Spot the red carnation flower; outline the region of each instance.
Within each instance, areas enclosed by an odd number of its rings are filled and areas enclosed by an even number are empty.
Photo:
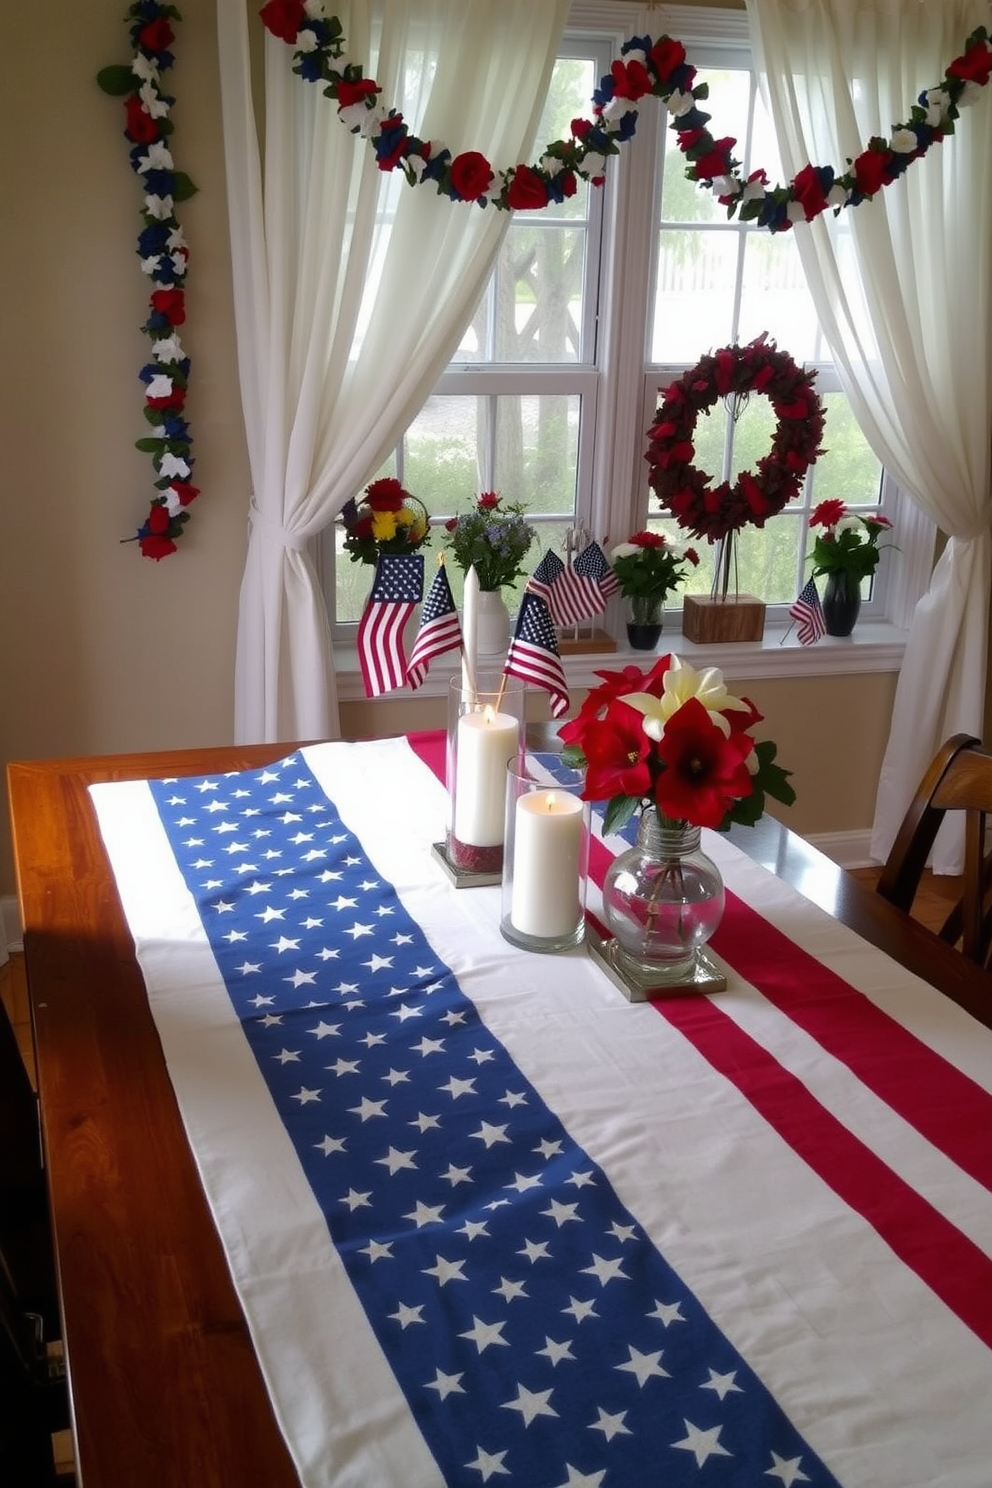
[[[381,511],[396,512],[400,511],[408,494],[396,478],[383,478],[371,483],[366,489],[366,499],[369,506],[373,511]]]
[[[466,151],[455,157],[451,165],[452,187],[462,201],[475,201],[488,190],[493,180],[493,170],[485,156],[476,151]]]
[[[644,548],[656,548],[665,546],[665,539],[662,534],[645,530],[635,534],[628,540],[632,544]]]
[[[306,17],[303,0],[269,0],[260,13],[263,24],[275,36],[290,44],[294,43]]]
[[[846,507],[844,502],[836,498],[830,498],[819,503],[812,513],[810,519],[810,526],[816,526],[833,527],[846,513]]]
[[[477,506],[480,511],[486,511],[494,509],[499,503],[500,498],[497,492],[486,492],[481,494],[478,499]]]

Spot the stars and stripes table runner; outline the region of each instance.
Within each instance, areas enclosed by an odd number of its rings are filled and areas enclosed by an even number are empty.
[[[183,1116],[283,1431],[306,1485],[589,1485],[802,1483],[987,1488],[992,1433],[983,1404],[992,1383],[992,1201],[986,1133],[992,1113],[992,1035],[716,837],[708,840],[733,893],[717,948],[732,967],[727,993],[657,1006],[630,1006],[581,951],[544,958],[513,949],[499,936],[499,888],[456,892],[429,858],[446,814],[438,739],[312,746],[267,769],[214,777],[95,786],[92,792]],[[619,843],[596,844],[595,877]]]

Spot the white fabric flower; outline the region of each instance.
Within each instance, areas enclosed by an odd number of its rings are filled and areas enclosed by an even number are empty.
[[[156,63],[151,57],[139,52],[135,54],[131,66],[133,74],[145,81],[156,81],[159,76],[159,69]]]
[[[309,19],[320,19],[326,17],[326,12],[324,0],[305,0],[304,9]]]
[[[181,226],[177,224],[170,232],[166,240],[166,246],[171,250],[185,248],[185,240],[183,230]]]
[[[835,208],[844,206],[849,198],[849,191],[842,185],[835,183],[827,194],[826,199],[828,205]]]
[[[174,208],[172,195],[162,196],[151,194],[145,196],[145,209],[148,214],[158,220],[164,220],[172,216]]]
[[[577,170],[580,175],[587,178],[599,177],[604,173],[606,165],[606,156],[597,152],[589,151],[584,157],[581,163],[577,166]]]
[[[959,111],[974,104],[982,93],[982,86],[973,80],[967,80],[957,100],[957,107]]]
[[[748,202],[762,199],[766,193],[766,183],[759,178],[745,184],[743,188],[743,202]]]
[[[137,167],[138,173],[143,174],[154,169],[172,170],[174,165],[173,158],[169,149],[163,142],[159,141],[150,145],[145,155],[140,158]]]
[[[806,216],[805,209],[800,201],[789,201],[786,206],[786,215],[790,221],[794,223],[806,220]]]
[[[317,50],[318,42],[316,35],[311,29],[304,27],[298,34],[295,43],[296,50],[302,53],[308,53]]]
[[[692,110],[696,105],[696,100],[691,92],[673,91],[665,101],[665,105],[672,116],[681,117]]]
[[[150,381],[146,389],[146,397],[153,398],[162,398],[169,397],[173,390],[173,382],[171,377],[165,374],[157,374]]]
[[[546,153],[540,160],[540,166],[547,174],[553,178],[564,169],[564,162],[558,157]]]
[[[161,118],[168,115],[170,106],[161,95],[156,85],[152,81],[144,82],[138,92],[145,110],[152,118]]]
[[[175,516],[182,508],[182,503],[179,496],[174,487],[169,486],[163,494],[165,507],[170,516]]]
[[[894,131],[890,142],[893,152],[911,154],[918,148],[919,142],[916,134],[912,129],[901,128]]]
[[[604,107],[601,116],[605,126],[609,129],[614,129],[618,128],[622,120],[629,112],[636,111],[637,105],[632,99],[614,97]]]
[[[140,259],[140,263],[141,271],[149,276],[156,274],[160,266],[161,260],[161,255],[155,255]]]
[[[740,184],[735,177],[727,175],[713,177],[711,185],[712,193],[719,198],[739,195],[741,188]]]
[[[174,333],[169,336],[160,338],[152,343],[152,351],[156,360],[163,363],[169,363],[181,361],[185,355],[178,335]]]
[[[184,481],[191,473],[191,466],[181,457],[166,451],[157,467],[161,476],[169,478],[177,477]]]

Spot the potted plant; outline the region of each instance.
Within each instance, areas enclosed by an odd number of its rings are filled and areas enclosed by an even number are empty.
[[[525,519],[523,506],[518,503],[503,504],[497,492],[482,492],[472,509],[449,520],[446,524],[446,545],[463,574],[474,568],[478,578],[480,592],[478,646],[481,654],[495,654],[507,648],[509,637],[509,613],[500,591],[524,575],[522,563],[534,540],[536,530]]]
[[[699,556],[695,549],[669,539],[661,532],[645,530],[635,534],[612,550],[611,561],[620,592],[628,603],[627,635],[631,648],[649,650],[657,645],[663,626],[663,611],[665,600],[687,577],[687,566],[698,566]]]
[[[875,573],[880,557],[879,537],[892,527],[887,517],[877,513],[866,517],[852,512],[840,499],[829,499],[820,503],[810,516],[810,529],[822,528],[815,538],[811,555],[813,578],[825,575],[827,580],[822,606],[826,631],[833,636],[849,636],[860,613],[862,581]]]

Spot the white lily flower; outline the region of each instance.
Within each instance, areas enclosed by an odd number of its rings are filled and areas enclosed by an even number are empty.
[[[671,666],[664,676],[662,697],[658,698],[646,693],[634,693],[625,695],[623,700],[644,714],[644,732],[655,741],[662,739],[667,721],[688,701],[695,697],[704,706],[714,722],[728,736],[731,728],[723,715],[728,711],[748,711],[748,705],[730,694],[725,687],[722,673],[718,668],[709,667],[698,670],[673,655]]]

